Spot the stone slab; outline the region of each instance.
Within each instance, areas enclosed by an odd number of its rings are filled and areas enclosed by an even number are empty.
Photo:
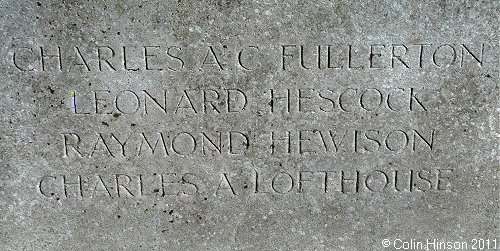
[[[0,250],[352,250],[499,249],[499,140],[498,1],[187,1],[4,1],[0,2],[0,93],[3,100],[0,104]]]

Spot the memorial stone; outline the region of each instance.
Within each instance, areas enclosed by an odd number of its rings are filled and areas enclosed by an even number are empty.
[[[4,1],[0,2],[0,92],[1,96],[0,159],[0,250],[500,250],[499,175],[499,1],[236,1],[222,0],[196,1]]]

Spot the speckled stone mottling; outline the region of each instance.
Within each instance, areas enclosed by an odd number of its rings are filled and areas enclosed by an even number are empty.
[[[448,249],[447,242],[471,250],[478,237],[488,242],[491,250],[500,248],[499,175],[499,1],[262,1],[220,0],[198,1],[18,1],[0,0],[0,157],[0,250],[399,250]]]

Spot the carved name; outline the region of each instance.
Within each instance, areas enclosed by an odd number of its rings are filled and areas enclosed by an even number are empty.
[[[24,46],[15,47],[11,53],[13,66],[18,70],[25,72],[67,72],[71,71],[88,72],[113,72],[117,71],[136,72],[154,72],[163,71],[176,72],[188,70],[213,71],[221,71],[235,69],[250,71],[261,69],[266,61],[280,60],[272,64],[280,67],[274,70],[288,70],[301,69],[305,70],[376,69],[435,69],[453,67],[460,67],[475,65],[482,67],[485,62],[484,58],[488,47],[485,43],[447,43],[437,44],[430,42],[426,43],[410,43],[336,44],[312,45],[296,44],[268,45],[249,45],[239,48],[230,48],[226,45],[205,45],[200,49],[195,49],[178,45],[105,45],[92,47],[79,45],[66,47],[56,45]]]
[[[261,196],[294,195],[303,193],[328,195],[343,194],[378,193],[408,193],[445,192],[453,191],[452,181],[456,178],[453,169],[415,169],[395,170],[377,169],[370,171],[351,170],[313,171],[308,170],[268,172],[253,170],[241,175],[235,173],[223,172],[214,175],[215,180],[203,175],[189,172],[181,173],[127,174],[122,173],[112,174],[65,174],[47,175],[39,178],[37,186],[39,194],[48,198],[63,199],[77,198],[90,199],[98,197],[116,198],[123,197],[128,198],[186,196],[232,196],[236,195]]]

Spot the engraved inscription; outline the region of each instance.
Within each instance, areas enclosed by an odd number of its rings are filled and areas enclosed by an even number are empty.
[[[354,70],[371,69],[440,69],[452,67],[461,68],[467,66],[473,66],[482,67],[489,48],[487,44],[481,42],[471,43],[400,43],[388,44],[372,43],[360,44],[356,43],[346,44],[338,44],[333,42],[329,44],[318,45],[310,44],[248,45],[237,48],[230,48],[226,45],[207,45],[197,49],[175,45],[127,45],[116,46],[112,45],[92,46],[81,45],[69,46],[48,45],[32,46],[21,46],[13,49],[11,61],[16,70],[23,72],[99,72],[103,73],[120,71],[129,72],[156,72],[167,71],[173,73],[191,70],[197,72],[222,72],[226,70],[238,69],[249,72],[262,69],[265,61],[270,61],[279,58],[280,62],[273,62],[283,71],[298,70],[331,70],[336,71],[344,69]]]
[[[72,107],[62,116],[74,116],[81,120],[99,118],[105,130],[88,128],[82,132],[80,128],[67,128],[58,132],[62,159],[90,163],[109,160],[119,163],[136,159],[169,159],[174,163],[184,158],[192,160],[203,159],[227,161],[249,159],[251,164],[238,173],[224,170],[207,175],[196,171],[146,174],[60,174],[41,177],[38,186],[40,195],[49,198],[140,197],[191,196],[211,194],[217,196],[248,194],[259,196],[269,194],[282,195],[312,192],[316,194],[341,194],[407,192],[446,192],[452,190],[451,181],[457,176],[454,170],[434,166],[430,168],[409,166],[396,169],[392,166],[348,169],[346,163],[330,168],[308,167],[305,160],[319,156],[338,161],[363,159],[378,156],[391,157],[423,154],[432,155],[443,149],[449,133],[436,125],[414,126],[411,119],[434,115],[439,109],[439,87],[418,84],[414,72],[435,71],[466,67],[479,68],[489,62],[490,46],[485,42],[459,43],[352,43],[340,44],[332,42],[324,44],[294,43],[271,45],[248,44],[237,48],[222,44],[206,44],[196,47],[185,47],[178,45],[137,45],[67,46],[49,45],[17,47],[11,52],[13,67],[25,74],[47,73],[52,74],[68,72],[110,74],[155,74],[163,76],[167,70],[171,76],[162,88],[148,87],[148,83],[124,87],[111,87],[120,82],[98,83],[91,89],[86,89],[87,85],[76,83],[68,96]],[[341,70],[356,74],[368,71],[384,74],[393,70],[412,72],[412,83],[376,82],[373,78],[351,82],[335,75]],[[254,83],[251,74],[265,66],[270,73],[294,76],[301,74],[329,74],[329,80],[318,80],[312,85],[300,78],[279,79],[261,86]],[[292,171],[282,166],[266,168],[253,159],[277,159],[295,157],[297,168]],[[194,74],[213,73],[194,82],[167,82],[178,72]],[[158,121],[162,128],[151,132],[151,121]],[[113,127],[130,122],[130,130]],[[224,79],[211,79],[218,73],[224,74]],[[243,74],[243,78],[232,79],[234,74]],[[136,127],[137,119],[144,123]],[[307,123],[311,118],[316,124]]]
[[[316,194],[320,193],[326,195],[372,193],[408,193],[449,192],[453,190],[453,180],[457,177],[453,169],[375,169],[371,171],[346,170],[312,171],[313,170],[282,171],[271,173],[267,171],[248,170],[243,176],[235,173],[223,172],[213,175],[215,179],[191,172],[179,173],[128,174],[121,173],[111,174],[65,174],[47,175],[39,178],[37,186],[39,194],[47,198],[63,199],[82,198],[86,199],[99,198],[112,198],[189,196],[210,195],[218,196],[246,194],[248,196],[256,196],[298,194]]]

